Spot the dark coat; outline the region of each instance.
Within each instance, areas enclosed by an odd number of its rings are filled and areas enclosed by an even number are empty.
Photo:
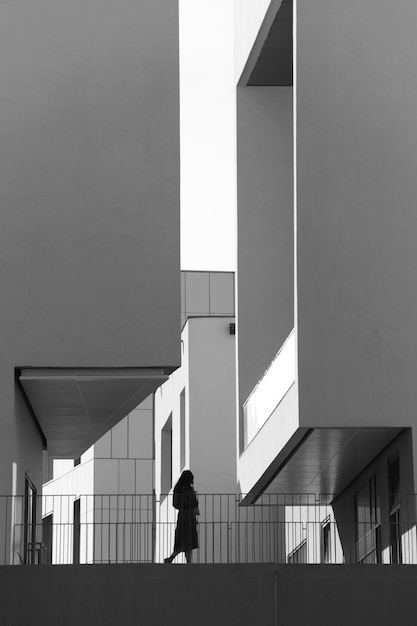
[[[186,487],[179,491],[174,493],[173,502],[174,507],[178,509],[178,514],[174,545],[174,551],[179,552],[183,552],[198,548],[197,520],[196,516],[196,512],[198,508],[198,501],[193,487]]]

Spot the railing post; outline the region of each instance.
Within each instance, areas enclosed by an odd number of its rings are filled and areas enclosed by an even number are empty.
[[[156,516],[157,504],[156,493],[154,489],[150,497],[151,497],[151,507],[152,507],[151,511],[152,519],[151,517],[152,530],[152,534],[151,538],[152,544],[151,548],[152,552],[152,563],[155,563],[156,555],[157,528]]]

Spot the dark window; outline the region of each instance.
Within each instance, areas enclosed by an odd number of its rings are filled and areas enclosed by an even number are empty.
[[[81,527],[80,504],[80,499],[76,499],[73,504],[73,564],[80,564],[80,535]]]
[[[37,491],[33,484],[26,474],[25,481],[24,521],[24,563],[29,564],[35,564],[37,560],[36,527],[37,507]]]
[[[52,553],[53,531],[53,515],[51,514],[42,519],[42,534],[44,549],[44,562],[47,564],[52,564]]]
[[[356,535],[357,561],[360,563],[381,563],[381,557],[380,506],[380,498],[377,489],[377,477],[375,474],[362,489],[355,494],[356,508]]]
[[[402,555],[400,517],[400,469],[399,458],[398,455],[388,461],[388,482],[389,494],[388,498],[389,502],[389,520],[390,542],[390,557],[391,563],[402,563]]]
[[[167,495],[172,487],[172,414],[171,414],[165,424],[161,432],[161,495]]]
[[[329,516],[322,524],[321,533],[321,563],[330,563],[331,559],[331,524]]]

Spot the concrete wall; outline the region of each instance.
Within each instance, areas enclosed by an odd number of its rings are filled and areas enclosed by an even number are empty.
[[[25,491],[25,472],[40,493],[42,482],[42,441],[40,433],[18,389],[12,380],[13,376],[11,367],[2,368],[4,373],[7,368],[8,372],[7,379],[3,381],[0,404],[4,410],[1,414],[2,442],[1,446],[0,477],[1,493],[8,494],[13,492],[11,475],[12,463],[16,464],[17,471],[16,476],[16,493],[22,495]]]
[[[247,626],[257,623],[267,626],[279,624],[287,626],[343,626],[376,624],[386,626],[398,623],[411,626],[417,619],[417,606],[415,602],[415,590],[417,582],[417,568],[412,566],[314,566],[294,565],[226,566],[107,565],[103,566],[22,567],[0,568],[0,596],[2,607],[2,623],[6,626],[29,623],[69,626],[75,623],[84,626],[95,622],[103,625],[144,623],[165,625],[176,623],[205,626]]]
[[[417,6],[408,2],[391,3],[387,0],[369,0],[362,2],[298,0],[297,112],[298,162],[298,290],[300,421],[302,425],[380,426],[385,425],[408,426],[416,423],[417,379],[417,293],[414,275],[417,262],[417,228],[415,163],[417,151],[417,69],[414,59],[417,53],[415,30],[417,22]]]
[[[1,317],[0,400],[3,439],[0,469],[2,492],[11,492],[11,463],[18,464],[18,488],[21,493],[26,469],[37,487],[41,486],[41,441],[21,400],[15,397],[14,370],[15,366],[112,366],[178,366],[180,358],[179,191],[178,19],[176,3],[169,0],[106,1],[99,6],[92,0],[70,2],[41,0],[34,5],[27,0],[17,3],[7,0],[2,3],[0,31],[0,84],[0,198],[1,206],[0,257],[2,293]]]
[[[3,539],[0,549],[0,563],[18,562],[24,558],[23,539],[24,535],[23,526],[25,518],[25,506],[24,499],[26,475],[39,494],[42,487],[44,454],[42,450],[42,439],[37,429],[30,413],[14,381],[14,372],[12,367],[7,367],[3,364],[0,368],[0,397],[1,419],[0,490],[0,535]],[[41,523],[42,515],[40,502],[36,509],[36,523]]]
[[[155,394],[155,479],[156,491],[160,494],[161,476],[161,466],[165,462],[161,457],[161,430],[172,412],[172,487],[176,483],[183,469],[190,468],[195,475],[195,488],[201,493],[234,493],[236,488],[236,441],[235,418],[235,347],[234,336],[229,334],[229,324],[235,319],[231,317],[189,318],[183,332],[183,364]],[[185,390],[185,464],[181,464],[181,447],[180,394]]]
[[[229,326],[235,317],[189,317],[182,333],[182,364],[155,393],[155,489],[158,502],[156,513],[157,528],[156,549],[156,562],[171,554],[177,513],[173,508],[171,496],[165,497],[173,488],[183,469],[190,468],[195,476],[194,486],[199,494],[201,516],[199,525],[200,549],[194,558],[204,563],[207,559],[227,559],[227,555],[214,550],[213,525],[203,523],[214,518],[223,522],[224,534],[222,548],[227,545],[227,524],[224,516],[229,514],[225,499],[221,508],[220,499],[206,499],[205,494],[236,493],[236,455],[235,368],[235,337],[229,334]],[[162,445],[164,428],[169,420],[171,424],[172,447]]]
[[[237,157],[238,213],[238,287],[239,397],[242,405],[291,331],[294,323],[293,302],[293,176],[292,125],[292,89],[284,87],[258,87],[254,88],[237,88],[238,148]]]
[[[0,489],[2,494],[23,494],[25,483],[25,471],[29,476],[36,488],[40,490],[42,482],[42,438],[36,427],[32,417],[15,382],[14,363],[9,361],[7,357],[3,360],[3,353],[0,359],[0,409],[2,438],[0,460]],[[9,338],[3,337],[5,345]],[[15,474],[13,474],[13,467],[15,467]]]
[[[235,409],[235,336],[229,334],[229,325],[234,321],[234,317],[224,318],[198,318],[189,320],[189,400],[190,422],[190,466],[198,483],[198,490],[202,493],[236,493],[236,432]]]
[[[3,2],[0,38],[2,93],[1,119],[2,137],[0,155],[2,219],[0,238],[3,295],[2,300],[3,357],[20,366],[177,366],[179,359],[179,155],[178,124],[178,26],[177,5],[168,0],[106,1],[99,10],[93,0],[71,2],[41,0],[38,4]]]
[[[23,539],[23,527],[25,512],[24,500],[26,475],[40,494],[42,484],[42,469],[44,457],[42,450],[42,440],[29,411],[14,381],[14,372],[12,368],[0,367],[0,373],[1,441],[0,470],[0,534],[3,538],[0,550],[0,563],[19,561],[17,550],[24,559],[21,539]],[[36,522],[41,523],[41,506],[37,506],[36,513]],[[14,524],[14,536],[10,531]],[[18,496],[13,499],[11,496]]]
[[[191,271],[181,271],[181,322],[183,327],[188,317],[234,316],[235,310],[235,303],[234,272],[213,272]]]

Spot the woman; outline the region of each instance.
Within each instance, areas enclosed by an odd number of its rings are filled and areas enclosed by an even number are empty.
[[[198,548],[197,521],[196,517],[199,513],[198,508],[198,502],[193,485],[194,476],[190,470],[184,470],[174,488],[173,495],[173,505],[178,511],[177,525],[175,532],[174,550],[170,556],[164,559],[164,563],[171,563],[178,554],[184,551],[187,564],[192,562],[192,550]]]

